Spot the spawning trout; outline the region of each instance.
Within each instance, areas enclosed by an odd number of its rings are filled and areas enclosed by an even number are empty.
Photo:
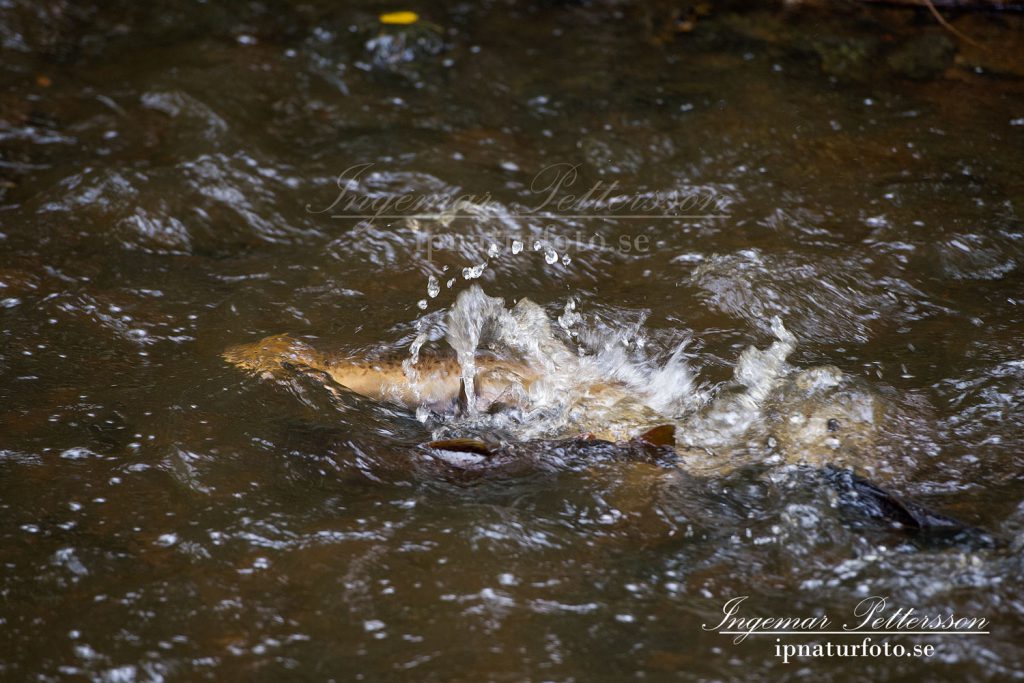
[[[336,383],[362,396],[376,400],[392,402],[409,409],[425,406],[440,413],[449,410],[458,402],[462,385],[462,370],[455,358],[429,356],[420,358],[408,371],[401,360],[367,361],[329,357],[300,340],[284,334],[268,337],[254,343],[232,347],[223,354],[224,358],[238,367],[267,378],[279,378],[291,367],[325,373]],[[474,383],[477,402],[485,407],[500,402],[511,403],[537,379],[536,373],[523,364],[486,357],[477,357]]]
[[[436,413],[467,412],[462,369],[457,359],[443,356],[421,355],[413,365],[399,360],[372,361],[332,357],[293,337],[283,334],[268,337],[254,343],[235,346],[224,352],[223,357],[235,366],[267,379],[281,379],[291,372],[305,369],[324,374],[337,384],[367,398],[393,403],[411,410],[424,407]],[[611,380],[599,381],[581,377],[576,373],[574,391],[564,392],[558,396],[572,395],[562,407],[563,420],[558,431],[568,436],[584,436],[610,441],[623,441],[635,437],[655,445],[674,445],[673,433],[651,425],[663,425],[665,418],[637,399],[627,387]],[[480,354],[474,360],[475,369],[472,409],[480,413],[503,409],[515,409],[528,414],[539,407],[530,391],[543,382],[542,372],[527,363]]]

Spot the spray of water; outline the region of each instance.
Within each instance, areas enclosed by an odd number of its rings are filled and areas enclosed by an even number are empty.
[[[416,414],[433,427],[435,438],[490,434],[518,440],[575,438],[586,435],[615,441],[627,440],[656,425],[675,425],[678,449],[693,469],[723,471],[738,453],[792,451],[784,456],[788,462],[806,462],[809,452],[835,461],[839,450],[866,452],[873,450],[881,403],[877,395],[831,366],[800,371],[787,362],[798,342],[777,316],[763,321],[775,338],[766,348],[749,347],[737,358],[731,379],[714,387],[701,382],[691,346],[692,333],[680,330],[674,345],[649,344],[645,313],[611,308],[600,313],[581,310],[578,299],[570,296],[553,315],[526,297],[509,307],[502,298],[488,296],[480,285],[473,283],[458,293],[445,318],[443,336],[455,354],[466,399],[465,409],[439,415],[424,406]],[[527,246],[517,239],[506,251],[491,243],[486,260],[462,271],[464,281],[477,280],[491,261],[497,257],[542,258],[547,265],[557,264],[559,254],[538,239]],[[428,335],[422,331],[413,342],[404,370],[411,385],[420,380],[416,365]],[[431,275],[426,290],[432,300],[439,294],[439,281]]]
[[[640,335],[635,325],[624,329],[580,315],[573,299],[565,304],[564,312],[554,323],[543,308],[525,297],[509,308],[502,299],[488,296],[478,284],[461,291],[446,318],[445,340],[457,356],[469,409],[443,421],[438,433],[448,435],[467,430],[499,430],[520,439],[573,437],[588,434],[616,440],[627,439],[644,426],[679,419],[703,403],[705,395],[697,386],[685,354],[687,338],[665,359],[647,355],[642,344],[633,343]],[[479,369],[483,364],[488,382],[481,392]],[[496,366],[507,369],[496,383]]]
[[[687,351],[693,339],[687,332],[669,349],[648,342],[644,315],[620,311],[599,315],[581,310],[574,297],[560,305],[561,313],[550,316],[545,309],[525,297],[509,308],[503,299],[489,296],[477,283],[460,292],[445,319],[444,339],[456,354],[468,402],[467,409],[439,415],[422,411],[418,414],[432,425],[435,438],[495,435],[512,440],[559,439],[589,436],[615,441],[627,440],[657,425],[675,425],[677,448],[689,469],[709,473],[726,471],[739,464],[740,454],[780,454],[786,462],[819,464],[849,461],[875,468],[882,402],[877,395],[830,366],[798,370],[787,362],[798,342],[777,317],[769,322],[775,338],[766,348],[748,347],[737,359],[731,380],[713,387],[701,382],[693,356]],[[408,363],[410,381],[415,378],[415,363],[425,336],[418,336]]]

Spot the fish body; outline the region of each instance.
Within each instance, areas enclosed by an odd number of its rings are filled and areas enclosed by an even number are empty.
[[[269,378],[280,378],[291,367],[325,373],[336,383],[359,395],[376,400],[391,402],[412,410],[424,405],[436,412],[448,412],[457,404],[463,379],[462,369],[456,358],[422,355],[415,364],[397,360],[364,361],[330,357],[302,341],[288,335],[275,335],[253,343],[232,347],[223,354],[225,359],[244,370]],[[537,378],[537,374],[523,364],[482,356],[476,359],[476,374],[474,379],[476,407],[482,410],[499,403],[514,406]]]
[[[526,363],[480,353],[474,359],[473,398],[469,411],[460,401],[465,379],[459,361],[449,356],[420,354],[414,364],[407,360],[364,360],[331,356],[294,337],[284,334],[267,337],[257,342],[230,347],[222,356],[230,363],[260,377],[280,380],[297,371],[307,370],[326,375],[335,383],[361,396],[398,405],[410,410],[425,408],[436,415],[485,416],[502,415],[526,427],[554,414],[559,416],[554,425],[558,436],[571,438],[582,437],[617,442],[630,440],[665,422],[667,418],[640,401],[628,387],[614,380],[597,380],[579,373],[561,373],[572,378],[572,387],[546,382],[544,372]],[[548,438],[553,434],[540,432],[532,438]]]

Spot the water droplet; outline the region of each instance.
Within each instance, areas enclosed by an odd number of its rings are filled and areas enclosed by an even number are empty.
[[[512,247],[511,250],[513,255],[518,254],[522,252],[524,246],[523,242],[515,239],[512,243]]]
[[[571,261],[572,261],[571,257],[567,254],[564,254],[562,258],[562,264],[566,266],[570,265]]]
[[[535,251],[539,251],[543,248],[543,244],[540,240],[536,240],[533,244],[533,250]]]
[[[431,275],[428,278],[427,292],[431,299],[439,295],[440,289],[440,285],[438,280],[435,276]]]
[[[468,280],[479,278],[486,266],[486,263],[482,263],[472,267],[467,267],[463,269],[463,277]]]
[[[428,339],[428,335],[425,333],[420,333],[414,340],[410,347],[410,356],[412,364],[415,364],[418,360],[419,352],[423,345]]]
[[[365,620],[363,626],[364,624],[364,630],[368,632],[373,632],[378,631],[385,628],[386,626],[385,622],[378,620]]]
[[[487,253],[490,258],[493,258],[499,255],[500,251],[499,247],[493,243],[489,247]]]
[[[548,248],[545,253],[545,261],[549,264],[553,264],[557,262],[558,258],[557,252],[554,249]]]
[[[155,543],[160,546],[165,547],[169,547],[175,545],[178,541],[178,536],[173,533],[167,533],[159,536]]]
[[[423,310],[427,309],[428,305],[428,301],[425,299],[421,299],[417,304],[420,309]]]
[[[88,449],[83,447],[73,447],[62,452],[60,457],[64,459],[76,460],[89,458],[90,457],[96,455]]]
[[[446,284],[447,288],[451,289],[456,281],[456,278],[452,278],[448,280]]]

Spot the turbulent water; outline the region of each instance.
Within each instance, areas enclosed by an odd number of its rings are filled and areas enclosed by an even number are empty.
[[[677,331],[678,345],[662,353],[648,347],[648,336],[641,324],[625,324],[632,316],[622,309],[604,320],[579,312],[571,296],[554,324],[543,308],[525,297],[509,308],[502,299],[489,296],[476,284],[459,294],[439,334],[456,353],[467,395],[467,410],[436,413],[424,399],[416,409],[423,422],[440,422],[433,435],[438,438],[496,431],[513,440],[591,438],[624,442],[657,425],[676,425],[681,446],[719,452],[718,461],[728,461],[727,452],[763,426],[770,397],[780,404],[781,388],[791,369],[785,361],[795,348],[795,340],[777,317],[772,324],[777,340],[767,349],[748,348],[737,361],[732,379],[714,390],[698,385],[685,353],[692,337],[688,330]],[[474,378],[479,353],[497,363],[513,363],[522,370],[500,384],[500,393],[483,395],[475,389]],[[822,377],[781,407],[783,412],[799,410],[802,418],[810,411],[794,402],[842,384],[843,374],[833,367],[812,370]],[[414,388],[427,380],[417,371],[423,349],[419,336],[406,370],[409,383]],[[862,418],[864,432],[875,428],[871,397],[863,398],[869,407]],[[835,403],[822,407],[839,412],[843,408]],[[859,426],[846,423],[844,431]],[[789,414],[780,421],[791,422]]]
[[[414,26],[384,28],[372,3],[7,2],[0,5],[0,679],[23,680],[361,679],[366,680],[1004,680],[1022,677],[1024,508],[1023,94],[1019,18],[1005,14],[956,17],[956,26],[992,48],[981,52],[909,9],[846,9],[837,14],[745,3],[686,14],[658,2],[420,4]],[[456,415],[365,398],[301,370],[269,382],[223,362],[224,349],[284,332],[327,355],[373,362],[399,358],[412,379],[437,354],[459,357],[465,380],[475,380],[489,357],[517,359],[538,376],[496,411],[472,381],[470,411]],[[844,617],[871,594],[922,612],[990,619],[988,636],[893,636],[892,642],[936,644],[934,657],[780,660],[768,635],[739,642],[709,631],[729,598],[746,595],[750,615]],[[984,531],[987,543],[936,538],[850,518],[818,474],[828,464],[850,467],[888,490]],[[500,467],[452,466],[422,444],[466,435],[502,441]],[[638,431],[666,422],[677,426],[674,452],[627,443]],[[576,439],[588,432],[621,444]]]

